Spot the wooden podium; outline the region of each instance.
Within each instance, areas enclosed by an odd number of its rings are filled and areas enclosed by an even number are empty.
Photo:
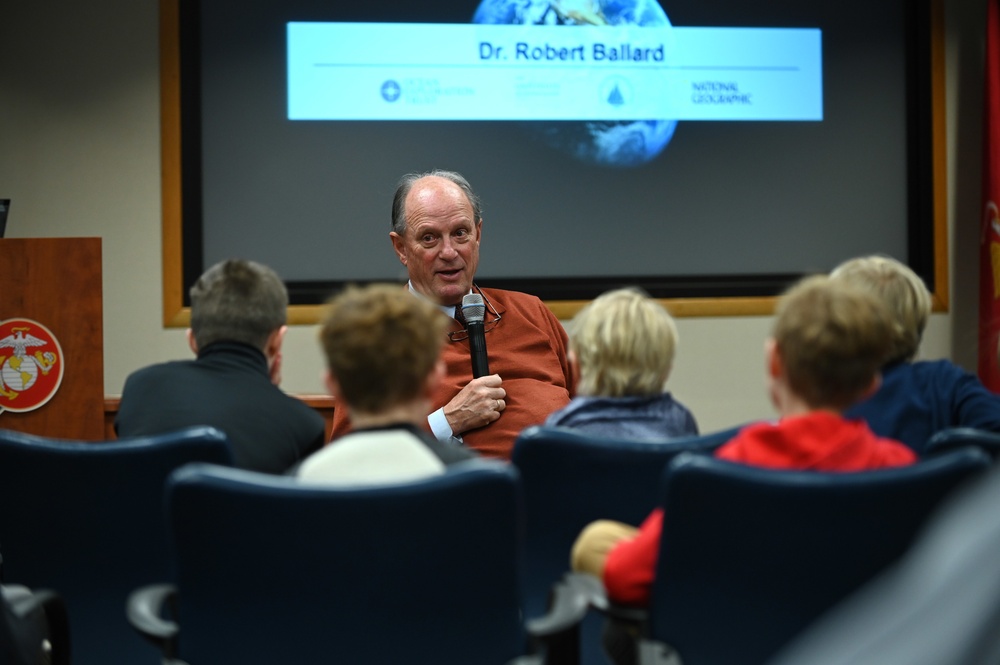
[[[0,239],[0,405],[0,427],[48,437],[96,441],[104,439],[103,315],[102,296],[102,251],[100,238],[39,238],[35,239]]]

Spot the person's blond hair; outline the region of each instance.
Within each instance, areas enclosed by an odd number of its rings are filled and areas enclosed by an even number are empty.
[[[439,358],[448,319],[436,306],[396,285],[377,284],[364,287],[350,287],[330,301],[319,335],[330,372],[339,385],[343,398],[355,410],[366,413],[377,413],[419,397]]]
[[[822,276],[808,277],[795,285],[779,300],[772,334],[790,389],[811,407],[843,410],[862,397],[877,375],[891,347],[892,322],[889,311],[877,297],[849,283]]]
[[[673,363],[677,341],[677,330],[673,319],[663,307],[640,290],[632,287],[605,292],[581,310],[573,320],[569,334],[569,347],[577,358],[579,369],[578,392],[582,395],[615,397],[653,395],[662,393]]]
[[[836,267],[831,273],[832,278],[845,281],[872,293],[880,299],[889,310],[893,318],[892,350],[886,362],[909,361],[916,357],[931,310],[931,296],[922,279],[909,267],[897,260],[887,256],[873,255],[849,260]]]

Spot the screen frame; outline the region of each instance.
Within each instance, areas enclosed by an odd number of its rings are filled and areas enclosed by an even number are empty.
[[[907,32],[909,40],[908,103],[908,204],[907,239],[910,266],[925,280],[931,291],[934,311],[948,311],[947,192],[944,69],[944,0],[918,0]],[[182,38],[181,0],[160,0],[160,51],[163,285],[163,319],[165,327],[186,327],[191,323],[187,291],[203,270],[200,217],[200,173],[192,165],[200,161],[201,129],[191,119],[197,117],[197,100],[182,93],[182,73],[191,71],[184,64],[198,53],[195,40]],[[533,279],[530,286],[518,279],[482,280],[481,285],[536,292],[559,319],[569,319],[590,300],[576,295],[583,292],[595,294],[628,282],[648,289],[675,317],[764,316],[773,313],[777,294],[801,275],[728,275],[654,278],[637,276],[552,278],[541,285]],[[320,319],[323,299],[341,285],[333,282],[287,283],[292,303],[288,310],[289,324],[314,324]],[[183,83],[193,84],[188,73]]]

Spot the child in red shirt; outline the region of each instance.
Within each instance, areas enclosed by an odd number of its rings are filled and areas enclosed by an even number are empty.
[[[910,464],[916,460],[915,454],[901,443],[875,436],[863,421],[846,420],[841,414],[846,408],[875,391],[880,383],[879,369],[889,350],[892,322],[886,309],[875,297],[852,286],[822,277],[810,277],[793,288],[779,302],[772,335],[765,346],[769,394],[781,418],[777,423],[751,424],[716,451],[717,458],[758,466],[781,469],[849,472]],[[648,605],[664,515],[656,508],[638,529],[616,522],[598,521],[585,528],[572,549],[572,568],[601,577],[610,599],[621,604]]]

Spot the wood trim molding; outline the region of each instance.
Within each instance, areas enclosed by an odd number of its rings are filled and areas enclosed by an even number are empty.
[[[293,395],[317,411],[324,419],[326,430],[326,440],[330,441],[332,434],[332,422],[335,404],[335,399],[329,395],[315,394],[299,394]],[[114,429],[114,421],[120,406],[120,396],[114,395],[106,395],[104,399],[104,439],[109,441],[117,438]]]
[[[183,307],[183,277],[182,273],[183,255],[181,212],[181,132],[180,81],[179,0],[161,0],[160,4],[161,166],[163,305],[163,319],[165,327],[188,327],[190,318],[190,310]]]
[[[932,147],[933,157],[933,231],[935,276],[935,287],[932,297],[933,311],[948,312],[950,302],[948,223],[948,192],[947,153],[945,33],[944,0],[933,0],[931,4],[932,17],[931,26]]]

